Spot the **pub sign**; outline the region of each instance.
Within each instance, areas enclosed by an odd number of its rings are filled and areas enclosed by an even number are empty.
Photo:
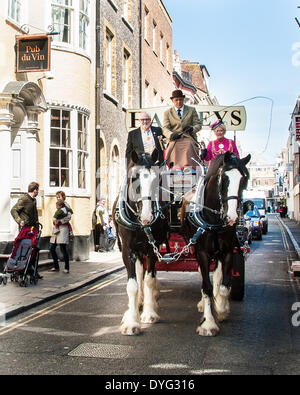
[[[295,132],[296,141],[300,141],[300,117],[299,115],[295,115],[297,116],[294,116]]]
[[[16,36],[16,56],[17,54],[16,64],[17,72],[50,71],[50,58],[51,40],[50,36],[44,34],[42,35],[32,35]]]

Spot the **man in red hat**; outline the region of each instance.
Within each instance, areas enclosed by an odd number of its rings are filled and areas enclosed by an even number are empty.
[[[182,90],[176,90],[172,92],[171,99],[174,105],[164,113],[163,128],[163,135],[170,141],[164,155],[168,165],[172,162],[175,168],[182,168],[188,166],[196,167],[197,163],[192,158],[199,160],[197,138],[197,134],[201,129],[201,123],[198,115],[194,107],[184,105],[184,96]]]

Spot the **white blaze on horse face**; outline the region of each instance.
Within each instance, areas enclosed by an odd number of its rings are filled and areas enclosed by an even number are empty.
[[[152,210],[153,182],[155,180],[156,176],[155,172],[153,170],[149,169],[142,169],[139,174],[140,174],[140,190],[142,202],[142,204],[141,221],[143,225],[145,225],[149,223],[153,220]]]
[[[239,188],[242,177],[241,173],[236,169],[228,170],[225,174],[228,176],[229,180],[228,191],[227,195],[228,197],[233,196],[238,196]],[[227,201],[228,205],[227,213],[228,221],[229,226],[233,226],[236,221],[238,216],[237,212],[238,200],[236,199],[231,199]]]

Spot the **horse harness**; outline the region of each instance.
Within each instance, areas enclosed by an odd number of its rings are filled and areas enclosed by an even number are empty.
[[[224,172],[237,167],[231,166],[225,169],[221,168],[218,170],[218,195],[221,208],[218,211],[202,205],[202,211],[197,211],[195,206],[187,216],[187,218],[190,224],[197,229],[194,235],[190,238],[189,242],[180,252],[170,253],[163,256],[160,253],[156,245],[156,242],[153,236],[151,228],[158,218],[165,219],[163,212],[163,209],[171,203],[169,202],[163,207],[160,206],[157,198],[154,202],[153,220],[148,225],[142,225],[139,221],[135,222],[131,219],[130,219],[128,211],[129,210],[138,218],[139,214],[131,207],[125,199],[119,199],[118,205],[116,208],[116,222],[123,227],[131,231],[142,230],[145,234],[159,261],[171,262],[179,260],[182,254],[188,253],[190,246],[195,245],[199,237],[208,231],[218,232],[224,232],[227,230],[228,226],[225,221],[224,212],[224,203],[230,200],[237,200],[239,205],[241,204],[242,200],[238,195],[234,195],[223,198],[221,191]],[[203,209],[208,210],[220,216],[220,222],[216,224],[209,224],[203,217]],[[242,210],[238,209],[239,223],[241,220]],[[238,167],[242,177],[246,177],[246,174]],[[151,200],[151,196],[142,198],[139,200]],[[189,202],[195,205],[196,206],[195,202]]]

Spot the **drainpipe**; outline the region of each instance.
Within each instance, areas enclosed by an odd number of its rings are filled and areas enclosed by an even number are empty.
[[[140,10],[139,37],[139,91],[140,89],[139,96],[139,107],[142,108],[142,94],[143,90],[142,73],[142,21],[143,15],[142,4],[142,0],[140,0]]]
[[[96,200],[95,204],[99,200],[101,191],[100,178],[100,117],[100,0],[96,0],[96,33],[95,31],[96,37],[96,46],[95,51],[96,55],[95,66],[96,67],[95,72],[96,79],[95,90],[95,102],[96,106],[95,115],[95,137],[96,169],[96,178],[95,182],[96,190],[95,196]]]

